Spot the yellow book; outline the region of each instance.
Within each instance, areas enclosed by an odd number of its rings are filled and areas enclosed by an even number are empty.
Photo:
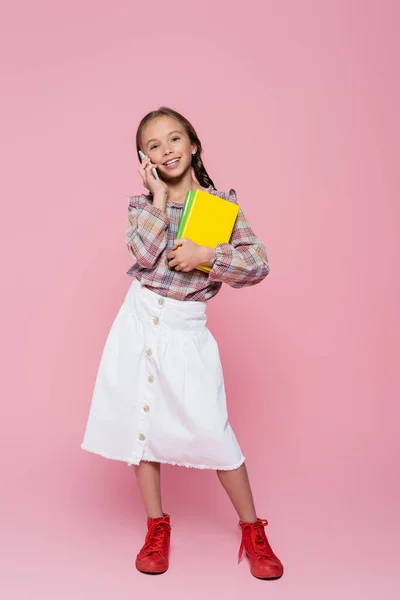
[[[194,192],[188,192],[183,211],[181,222],[178,231],[177,238],[187,238],[200,245],[206,246],[214,248],[219,244],[224,242],[229,243],[237,216],[239,209],[238,205],[229,201],[209,193],[202,190],[197,190]],[[207,265],[200,265],[196,268],[207,273],[212,269]]]

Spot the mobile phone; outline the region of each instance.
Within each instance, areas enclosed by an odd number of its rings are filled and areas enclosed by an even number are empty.
[[[157,180],[159,180],[159,176],[155,167],[151,169],[154,176]],[[146,156],[141,150],[139,150],[139,154],[142,162],[145,160]]]

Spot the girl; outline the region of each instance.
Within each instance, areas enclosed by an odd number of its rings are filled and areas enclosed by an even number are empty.
[[[214,249],[197,245],[188,239],[175,239],[187,190],[201,189],[237,204],[235,190],[217,191],[202,162],[202,145],[193,127],[185,117],[171,109],[163,107],[144,116],[139,125],[136,138],[137,153],[141,150],[147,157],[138,170],[149,193],[129,197],[126,245],[136,262],[127,272],[133,279],[123,303],[111,327],[100,362],[82,448],[109,458],[120,460],[134,466],[136,478],[147,513],[147,533],[144,544],[136,558],[136,568],[143,573],[164,573],[169,567],[170,515],[163,512],[160,487],[160,463],[215,470],[238,515],[242,534],[239,561],[244,549],[249,558],[252,576],[264,579],[275,579],[283,575],[283,565],[272,550],[265,533],[266,520],[257,517],[243,455],[228,420],[223,374],[217,343],[207,327],[206,304],[219,292],[224,282],[235,288],[256,285],[270,273],[265,248],[253,232],[240,208],[230,242],[221,244]],[[211,266],[209,274],[194,269],[202,263]],[[160,178],[154,177],[154,167]]]

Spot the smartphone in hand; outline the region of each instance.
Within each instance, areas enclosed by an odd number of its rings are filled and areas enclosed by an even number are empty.
[[[159,180],[159,176],[155,167],[151,169],[154,176],[157,180]],[[139,154],[142,162],[145,160],[146,156],[141,150],[139,150]]]

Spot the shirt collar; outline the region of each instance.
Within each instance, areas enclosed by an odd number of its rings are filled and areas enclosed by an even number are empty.
[[[167,201],[167,206],[175,208],[183,208],[184,203],[180,202],[176,202],[168,200]],[[211,185],[206,189],[207,193],[211,193],[211,191],[213,188],[213,186]]]

